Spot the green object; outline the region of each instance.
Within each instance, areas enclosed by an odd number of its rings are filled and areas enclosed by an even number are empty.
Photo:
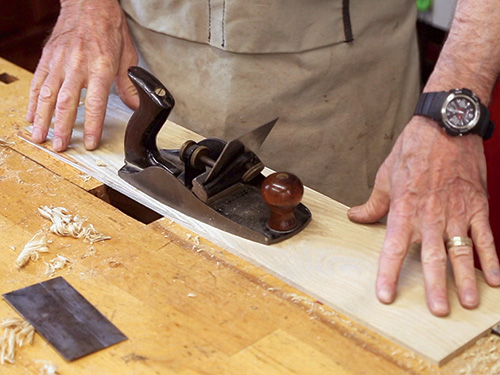
[[[432,6],[432,0],[417,0],[417,7],[418,11],[422,12],[426,12],[430,10]]]

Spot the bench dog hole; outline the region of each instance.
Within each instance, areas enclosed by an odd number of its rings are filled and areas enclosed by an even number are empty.
[[[3,83],[9,84],[14,82],[18,80],[18,78],[14,76],[7,74],[9,73],[3,72],[5,73],[0,74],[0,81],[5,82]]]
[[[90,193],[109,204],[110,204],[128,216],[133,218],[145,224],[149,224],[163,217],[163,216],[143,205],[137,202],[123,194],[105,185],[103,185],[89,191]]]

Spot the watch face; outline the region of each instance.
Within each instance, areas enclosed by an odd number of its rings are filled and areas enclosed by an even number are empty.
[[[466,133],[476,125],[479,119],[479,114],[480,110],[479,103],[472,97],[462,94],[457,94],[451,93],[443,105],[443,122],[448,126],[460,133]]]

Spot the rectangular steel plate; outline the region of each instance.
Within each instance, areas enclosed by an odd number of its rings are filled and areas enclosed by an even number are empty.
[[[5,300],[34,327],[37,332],[43,337],[69,362],[127,339],[125,335],[121,332],[77,291],[60,276],[34,285],[4,294]]]

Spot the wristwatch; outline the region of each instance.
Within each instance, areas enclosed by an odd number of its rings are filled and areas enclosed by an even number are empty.
[[[489,139],[492,135],[495,125],[490,119],[490,114],[488,108],[482,104],[475,94],[469,89],[464,88],[447,91],[423,93],[420,97],[416,106],[415,115],[422,115],[436,120],[440,126],[446,130],[446,133],[452,136],[462,136],[470,133],[479,135],[485,140]]]

